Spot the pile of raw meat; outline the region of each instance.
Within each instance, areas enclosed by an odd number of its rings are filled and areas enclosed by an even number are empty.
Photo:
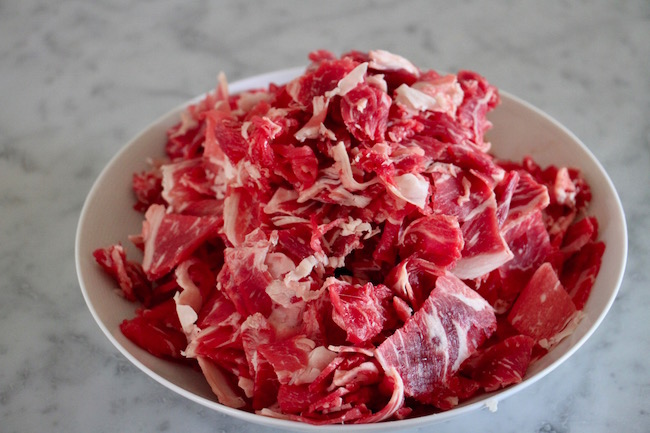
[[[117,281],[124,297],[142,304],[134,318],[127,318],[120,327],[125,336],[154,355],[200,369],[221,404],[269,416],[316,424],[366,423],[420,416],[452,408],[470,397],[520,382],[531,361],[543,355],[576,327],[600,266],[604,245],[597,241],[597,221],[583,213],[591,198],[590,188],[575,168],[537,166],[529,157],[520,162],[500,161],[488,153],[490,146],[483,135],[491,126],[485,115],[499,103],[499,91],[478,74],[464,70],[452,76],[421,70],[406,59],[384,51],[353,52],[337,57],[326,51],[316,51],[303,74],[290,82],[230,95],[223,75],[216,90],[185,110],[179,123],[168,131],[167,160],[153,163],[149,171],[134,174],[135,208],[145,214],[141,232],[129,238],[142,252],[142,260],[128,260],[121,244],[95,250],[96,261]]]

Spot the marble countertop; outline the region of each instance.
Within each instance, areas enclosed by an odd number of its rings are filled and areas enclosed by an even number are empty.
[[[401,54],[420,66],[452,71],[460,68],[478,70],[493,83],[547,111],[581,138],[603,164],[618,190],[626,212],[630,239],[628,266],[618,298],[601,326],[578,352],[548,376],[516,395],[501,402],[495,414],[484,409],[436,426],[437,432],[650,432],[650,330],[647,317],[650,305],[650,8],[648,0],[573,2],[484,2],[374,1],[282,2],[88,1],[0,1],[0,418],[1,432],[123,432],[128,431],[271,432],[211,411],[168,390],[131,365],[102,334],[85,305],[76,278],[74,263],[74,235],[83,200],[101,169],[123,144],[150,122],[182,102],[215,86],[218,71],[224,71],[231,80],[304,63],[308,52],[322,47],[337,52],[381,48]]]

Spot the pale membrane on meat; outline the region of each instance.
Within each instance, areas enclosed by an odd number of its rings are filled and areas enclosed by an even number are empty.
[[[424,81],[418,81],[411,86],[411,88],[424,94],[431,97],[433,101],[432,105],[425,108],[434,111],[444,112],[453,118],[459,105],[463,102],[464,93],[455,75],[450,74],[437,78]]]
[[[223,214],[224,222],[223,231],[228,241],[235,246],[240,245],[243,241],[243,234],[237,231],[237,226],[239,215],[238,209],[240,197],[238,193],[232,193],[227,196],[224,201],[224,207]]]
[[[298,131],[294,135],[298,141],[303,142],[307,139],[315,139],[321,136],[327,137],[331,139],[336,139],[336,136],[323,125],[326,117],[329,104],[329,99],[324,96],[317,96],[312,99],[313,110],[313,114],[309,121]]]
[[[145,241],[144,248],[142,267],[145,272],[153,266],[154,243],[157,237],[160,226],[165,215],[165,208],[161,205],[151,205],[145,215],[145,219],[142,225],[142,234]],[[161,260],[165,257],[163,254]]]
[[[501,266],[513,258],[513,255],[504,242],[503,244],[504,248],[491,252],[483,253],[479,255],[471,257],[462,257],[450,271],[462,279],[470,279],[477,278]]]
[[[335,161],[335,166],[340,174],[341,184],[347,189],[353,191],[360,191],[365,189],[369,186],[379,182],[379,179],[376,177],[367,182],[361,183],[357,182],[354,178],[353,172],[348,153],[343,142],[339,142],[334,146],[332,148],[332,156]]]
[[[181,121],[180,127],[169,136],[173,137],[177,137],[183,135],[192,129],[196,128],[199,124],[195,117],[186,111],[182,111],[180,115]]]
[[[408,60],[402,56],[383,50],[373,50],[369,52],[370,61],[369,66],[374,69],[384,71],[391,71],[404,70],[412,74],[416,77],[420,75],[419,69]]]
[[[368,63],[364,62],[357,66],[343,78],[339,81],[337,87],[334,89],[325,93],[325,97],[331,98],[337,95],[340,96],[345,96],[349,91],[353,89],[359,84],[363,82],[368,68]]]
[[[575,206],[576,195],[577,191],[575,185],[571,179],[567,167],[562,167],[558,169],[555,181],[553,186],[553,190],[556,200],[559,204],[571,206]]]
[[[408,173],[393,177],[394,185],[389,183],[385,183],[389,191],[398,198],[413,204],[419,208],[424,209],[429,192],[430,182],[420,174]]]
[[[217,365],[210,361],[207,357],[199,356],[197,359],[200,367],[208,383],[218,399],[220,403],[233,408],[240,408],[246,405],[244,399],[237,394],[230,385],[227,378]]]
[[[196,260],[190,259],[180,264],[175,271],[176,281],[183,290],[174,294],[174,299],[179,320],[188,340],[192,339],[199,330],[195,325],[197,318],[203,302],[202,296],[199,289],[194,283],[189,275],[189,268]]]
[[[395,91],[396,95],[395,102],[399,103],[409,109],[416,111],[431,111],[450,112],[455,113],[455,106],[450,106],[445,100],[441,101],[437,98],[414,87],[402,84]]]
[[[379,370],[374,362],[366,361],[355,367],[350,370],[335,370],[332,385],[338,387],[353,383],[368,383],[367,379],[371,379],[379,378]]]

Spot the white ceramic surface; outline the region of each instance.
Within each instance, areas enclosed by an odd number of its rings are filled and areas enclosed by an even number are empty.
[[[328,426],[327,431],[389,431],[397,428],[416,427],[443,421],[480,408],[493,407],[501,400],[516,393],[540,379],[558,366],[576,351],[596,329],[614,301],[623,277],[627,254],[627,232],[622,206],[612,183],[600,164],[581,141],[560,124],[531,105],[502,91],[502,104],[489,116],[494,125],[488,136],[496,156],[518,160],[529,154],[543,166],[548,164],[573,166],[581,169],[592,188],[594,198],[588,213],[597,217],[600,224],[600,237],[607,245],[602,267],[585,310],[585,316],[574,333],[563,341],[542,359],[532,365],[522,383],[499,391],[474,398],[447,412],[414,419],[370,425]],[[126,236],[140,232],[142,215],[132,210],[131,173],[147,168],[147,158],[162,156],[166,130],[178,121],[183,105],[153,123],[122,149],[103,170],[86,199],[77,228],[75,257],[79,283],[89,309],[102,330],[121,353],[140,369],[166,387],[204,406],[244,420],[277,428],[303,430],[324,430],[318,427],[260,416],[219,405],[200,373],[153,357],[130,342],[119,332],[119,324],[124,319],[132,316],[136,306],[114,294],[114,284],[99,268],[92,257],[92,250],[121,241],[131,258],[138,254],[130,245]],[[302,71],[298,68],[279,71],[232,83],[230,87],[231,93],[250,88],[265,86],[269,82],[284,82]]]

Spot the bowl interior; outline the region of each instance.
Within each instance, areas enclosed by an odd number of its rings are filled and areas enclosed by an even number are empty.
[[[123,319],[132,317],[137,306],[116,295],[114,282],[95,264],[92,253],[95,249],[121,242],[131,260],[140,254],[128,241],[128,236],[141,232],[142,215],[132,209],[131,175],[147,168],[148,158],[162,157],[167,129],[176,123],[184,104],[151,124],[140,134],[120,150],[104,169],[90,191],[81,213],[76,236],[76,267],[81,290],[91,312],[103,332],[122,354],[145,373],[172,390],[207,407],[251,422],[288,429],[309,430],[322,428],[256,415],[219,405],[201,373],[154,357],[133,344],[120,333],[119,325]],[[343,429],[347,431],[386,431],[399,427],[415,426],[444,420],[494,403],[526,387],[550,372],[580,347],[602,320],[613,302],[623,276],[627,251],[627,234],[622,206],[611,181],[599,163],[590,152],[575,136],[554,120],[525,102],[502,91],[502,104],[489,115],[494,126],[487,135],[493,146],[492,152],[502,158],[517,160],[528,154],[542,165],[566,165],[580,168],[592,188],[594,198],[588,213],[597,217],[600,224],[600,239],[607,243],[602,266],[589,300],[584,309],[585,317],[573,334],[564,340],[546,356],[532,365],[522,383],[493,393],[479,396],[450,411],[414,419],[370,425],[329,426],[328,431]],[[234,93],[245,89],[263,87],[270,82],[283,83],[302,72],[301,67],[254,77],[231,84],[230,91]]]

